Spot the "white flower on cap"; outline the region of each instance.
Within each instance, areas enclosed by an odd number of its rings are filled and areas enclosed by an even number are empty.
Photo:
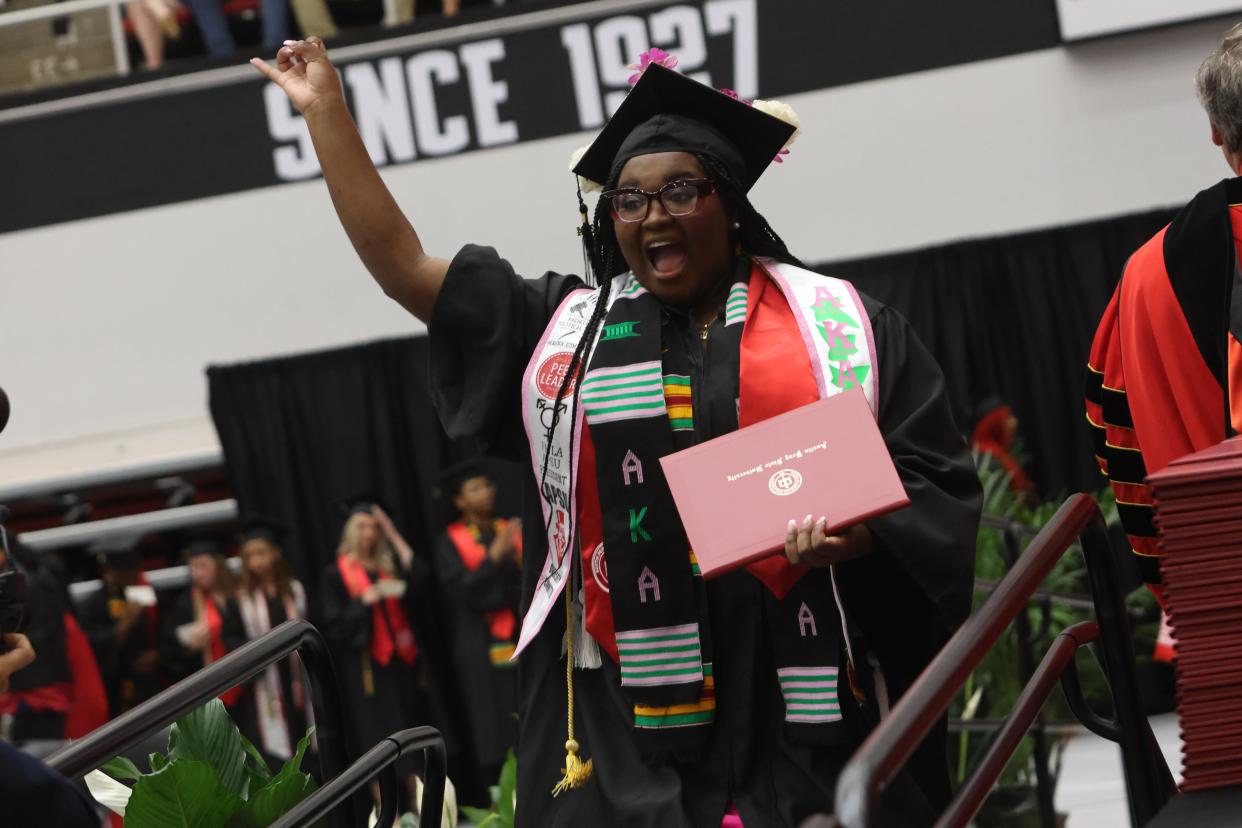
[[[601,184],[577,175],[578,185],[583,192],[602,192],[603,188]],[[569,162],[569,169],[572,173],[582,158],[589,148],[589,145],[584,145],[573,152]]]
[[[752,104],[754,108],[779,119],[795,127],[795,131],[784,145],[785,149],[789,147],[796,141],[801,132],[800,120],[795,111],[789,104],[776,100],[765,100],[755,99]]]

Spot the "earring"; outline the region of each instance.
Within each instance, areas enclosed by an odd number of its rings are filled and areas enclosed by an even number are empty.
[[[735,230],[739,230],[741,226],[739,221],[735,221],[732,225],[732,229]]]

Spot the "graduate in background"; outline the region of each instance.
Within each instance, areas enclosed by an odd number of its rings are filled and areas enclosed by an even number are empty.
[[[283,554],[283,529],[274,521],[253,517],[247,521],[238,538],[242,566],[238,602],[247,639],[254,640],[284,622],[307,618],[307,598],[302,584],[293,578]],[[297,653],[270,666],[253,681],[239,717],[239,725],[272,766],[277,767],[293,756],[297,743],[312,722],[310,688]]]
[[[383,509],[370,497],[352,501],[339,544],[337,559],[324,570],[320,595],[323,631],[334,648],[339,678],[352,722],[351,744],[357,756],[394,732],[427,723],[426,696],[419,673],[419,649],[411,619],[413,615],[410,600],[417,587],[429,574],[427,563],[416,556]],[[405,779],[410,798],[414,797],[417,757],[407,757],[398,762],[398,775]],[[372,788],[378,803],[378,785]]]
[[[451,467],[441,476],[440,497],[453,519],[435,545],[436,571],[443,589],[452,643],[452,659],[459,688],[468,710],[474,756],[484,779],[494,781],[517,737],[516,664],[511,661],[518,633],[517,617],[521,595],[521,521],[494,518],[495,486],[480,461],[470,460]]]
[[[217,660],[246,641],[237,602],[234,596],[235,579],[227,567],[222,549],[214,540],[200,539],[190,543],[183,552],[191,582],[191,588],[176,598],[169,609],[161,630],[161,648],[165,673],[172,682],[179,681]],[[236,707],[244,687],[238,686],[220,696],[229,708]]]
[[[156,596],[141,570],[141,559],[134,547],[137,539],[106,542],[97,549],[104,587],[92,593],[81,605],[81,625],[92,646],[107,693],[111,716],[115,717],[152,696],[162,688],[163,680],[160,670],[159,641],[159,612]]]

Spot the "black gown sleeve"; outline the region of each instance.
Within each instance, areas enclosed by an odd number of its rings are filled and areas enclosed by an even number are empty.
[[[466,567],[452,541],[447,535],[441,535],[436,544],[436,567],[442,586],[450,598],[478,612],[483,612],[505,608],[509,605],[504,574],[504,564],[496,565],[486,555],[478,568],[472,571]]]
[[[372,631],[372,610],[359,599],[350,597],[334,563],[324,571],[320,593],[322,627],[325,635],[336,646],[348,650],[363,650],[370,646]]]
[[[176,597],[162,617],[158,643],[162,668],[169,680],[173,682],[179,681],[189,676],[203,665],[201,653],[185,647],[178,638],[176,632],[177,627],[194,622],[194,612],[192,599],[190,593],[186,591]]]
[[[241,614],[239,603],[235,596],[230,596],[221,610],[222,622],[221,639],[226,651],[230,652],[238,648],[248,640]]]
[[[911,608],[892,603],[892,579],[897,578],[903,591],[916,591],[921,597],[919,608],[929,613],[924,620],[933,624],[943,636],[957,628],[970,612],[973,583],[975,543],[983,496],[969,449],[953,419],[942,371],[907,322],[895,310],[867,302],[877,308],[872,320],[878,359],[879,395],[879,426],[911,502],[908,507],[867,522],[877,545],[872,555],[838,567],[838,575],[849,581],[857,594],[866,595],[869,607],[884,606],[884,617],[896,627],[905,627]]]
[[[65,606],[59,588],[51,576],[39,569],[29,579],[28,616],[25,632],[38,656],[33,664],[11,676],[10,685],[15,692],[43,687],[70,680],[71,674],[66,655],[66,636],[64,622]]]
[[[94,592],[81,604],[80,625],[94,652],[100,672],[106,682],[115,677],[119,669],[119,645],[115,622],[111,617],[108,608],[109,599],[106,588],[100,588]],[[135,634],[136,630],[129,634]]]
[[[860,629],[867,647],[879,660],[892,702],[900,697],[969,614],[973,588],[975,543],[983,496],[970,452],[953,419],[942,371],[907,322],[895,311],[863,297],[872,321],[878,360],[880,428],[911,502],[910,506],[868,522],[876,546],[870,555],[837,566],[837,582],[849,619]],[[946,732],[943,718],[911,757],[906,767],[937,810],[952,796],[945,758]]]
[[[433,399],[445,429],[452,438],[479,437],[491,451],[516,457],[525,445],[521,432],[520,386],[525,367],[553,313],[570,291],[584,285],[578,277],[549,272],[535,281],[523,279],[493,248],[467,245],[453,258],[429,323],[430,346],[430,374]]]

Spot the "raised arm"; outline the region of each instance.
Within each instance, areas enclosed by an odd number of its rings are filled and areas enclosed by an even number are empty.
[[[450,262],[427,254],[415,230],[393,198],[371,160],[347,108],[338,73],[328,59],[323,41],[313,35],[306,40],[288,41],[278,52],[275,68],[256,57],[249,62],[282,89],[305,118],[338,217],[358,255],[384,292],[424,322],[428,322]]]

